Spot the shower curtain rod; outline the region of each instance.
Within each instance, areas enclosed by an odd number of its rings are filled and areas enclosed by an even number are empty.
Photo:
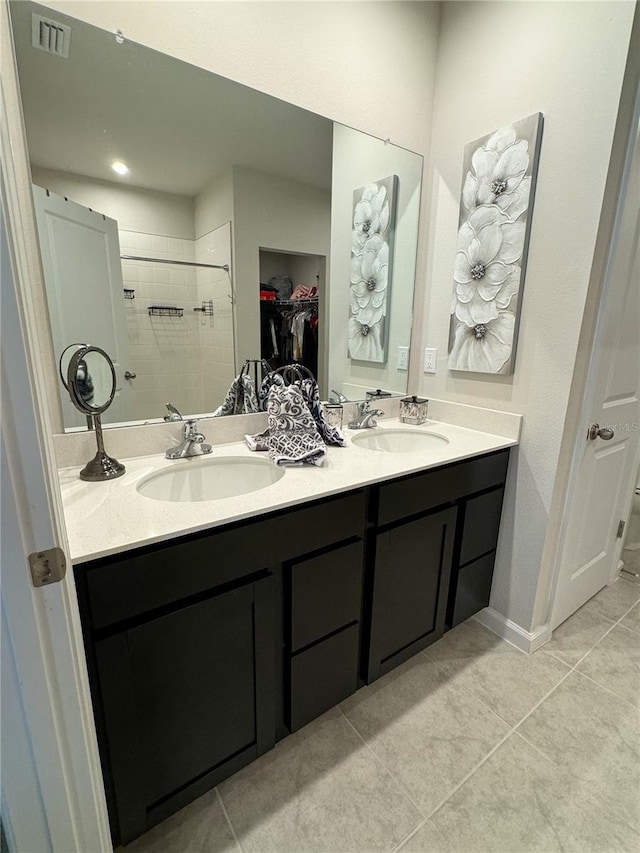
[[[200,267],[205,268],[222,269],[229,272],[230,268],[228,264],[222,264],[224,265],[202,263],[168,259],[125,255],[121,255],[121,259],[127,260],[142,261],[179,265]]]

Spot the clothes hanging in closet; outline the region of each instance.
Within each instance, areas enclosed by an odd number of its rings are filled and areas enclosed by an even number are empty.
[[[318,310],[317,299],[261,301],[261,357],[267,359],[274,368],[291,362],[303,364],[317,377],[318,359]]]

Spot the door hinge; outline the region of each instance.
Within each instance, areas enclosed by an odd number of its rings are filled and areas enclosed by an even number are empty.
[[[29,563],[31,574],[32,582],[35,587],[40,587],[61,581],[64,577],[66,572],[66,558],[64,553],[61,548],[56,547],[39,552],[34,552],[29,555]]]
[[[619,523],[617,530],[616,538],[622,538],[626,524],[626,522],[622,520]]]

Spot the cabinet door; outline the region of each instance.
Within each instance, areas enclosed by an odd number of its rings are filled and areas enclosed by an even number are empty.
[[[127,842],[261,752],[259,711],[264,705],[264,696],[257,693],[269,679],[260,670],[261,652],[258,647],[273,649],[273,639],[260,630],[260,618],[256,619],[256,582],[187,606],[98,643],[96,649],[107,737],[122,841]]]
[[[369,683],[404,661],[442,635],[443,631],[452,558],[456,509],[452,508],[397,526],[377,535],[376,543],[372,615],[368,670]]]

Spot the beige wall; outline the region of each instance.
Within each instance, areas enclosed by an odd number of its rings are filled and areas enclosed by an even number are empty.
[[[51,191],[70,198],[78,203],[104,214],[118,221],[119,229],[188,240],[194,240],[194,201],[189,197],[100,180],[66,172],[60,172],[32,166],[33,183]]]
[[[226,2],[222,0],[165,0],[52,0],[45,5],[113,32],[121,28],[124,36],[317,113],[421,152],[428,146],[438,23],[438,3],[405,2],[398,0],[383,2]]]
[[[438,347],[438,375],[418,375],[420,392],[430,396],[524,414],[523,438],[509,484],[491,604],[501,614],[530,630],[560,445],[597,232],[633,14],[633,3],[514,3],[445,3],[440,34],[429,180],[431,184],[429,238],[428,290],[420,345]],[[515,375],[495,377],[455,373],[446,370],[447,342],[464,145],[500,126],[541,110],[545,119]],[[479,51],[465,47],[491,44],[492,49]]]
[[[195,198],[195,238],[199,239],[210,232],[233,220],[233,179],[232,172],[230,169],[218,175],[204,187],[200,191]]]

